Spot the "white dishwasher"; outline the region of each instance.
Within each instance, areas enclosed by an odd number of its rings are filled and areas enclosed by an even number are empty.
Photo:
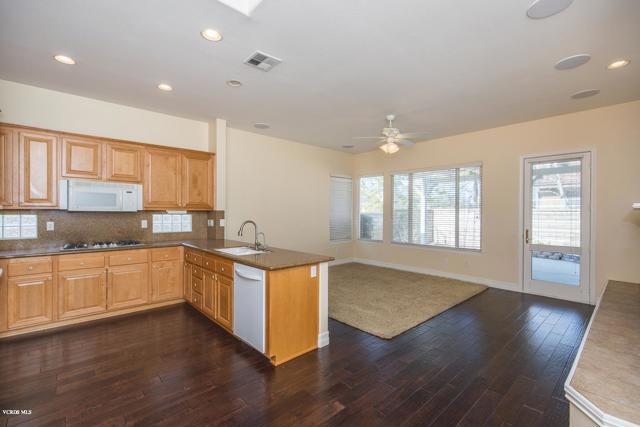
[[[233,331],[235,335],[262,353],[265,353],[265,303],[266,299],[265,280],[265,271],[244,265],[235,263],[234,268],[233,320]]]

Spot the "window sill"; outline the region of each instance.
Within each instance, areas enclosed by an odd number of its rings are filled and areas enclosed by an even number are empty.
[[[358,238],[357,240],[358,242],[373,243],[384,243],[384,241],[383,240],[379,240],[369,239]]]
[[[457,252],[465,254],[476,255],[482,255],[483,253],[482,249],[473,249],[457,248],[440,246],[430,245],[424,245],[408,243],[395,242],[391,242],[391,246],[397,246],[428,250],[442,251],[453,252]]]

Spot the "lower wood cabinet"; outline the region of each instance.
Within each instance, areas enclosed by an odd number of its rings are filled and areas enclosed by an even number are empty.
[[[191,302],[192,296],[192,288],[191,271],[192,265],[186,262],[185,261],[183,269],[183,296],[186,301]]]
[[[44,324],[53,321],[53,308],[52,289],[53,277],[50,273],[40,275],[31,275],[9,278],[8,283],[8,316],[7,323],[9,329],[13,329]]]
[[[58,274],[58,318],[60,320],[105,312],[107,311],[107,294],[106,290],[107,274],[105,268],[99,268],[95,269],[91,269],[63,272]]]
[[[233,282],[231,279],[217,274],[216,288],[217,298],[216,316],[215,317],[220,324],[230,330],[232,330],[233,324]]]
[[[182,297],[183,290],[182,287],[182,279],[181,262],[177,260],[175,261],[170,261],[156,262],[152,263],[151,276],[151,301],[155,302],[174,299]]]
[[[205,270],[203,281],[203,304],[202,308],[203,312],[209,316],[215,318],[216,314],[216,309],[217,305],[216,300],[216,274]]]
[[[135,264],[112,267],[108,269],[108,288],[107,292],[108,300],[108,310],[125,308],[145,304],[149,301],[149,283],[148,264]]]

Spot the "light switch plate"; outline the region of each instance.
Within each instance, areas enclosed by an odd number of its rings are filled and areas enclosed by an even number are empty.
[[[222,227],[226,226],[225,225],[225,219],[220,219],[219,221],[219,225]]]
[[[146,219],[142,219],[144,220],[141,220],[141,228],[143,229],[147,229],[148,227],[148,221]]]
[[[312,278],[318,277],[317,276],[317,266],[313,265],[315,266],[311,266],[310,270],[310,274]]]
[[[49,231],[54,231],[55,227],[55,223],[52,221],[47,221],[46,224],[46,230]]]

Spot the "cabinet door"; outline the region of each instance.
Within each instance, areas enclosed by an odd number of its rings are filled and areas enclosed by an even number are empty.
[[[150,209],[168,209],[181,207],[181,155],[179,151],[156,149],[146,149],[145,156],[144,191],[144,207]]]
[[[218,275],[216,282],[217,299],[216,316],[216,320],[223,326],[232,331],[233,323],[233,281],[225,277]]]
[[[202,153],[184,153],[183,158],[182,172],[183,170],[182,181],[183,186],[182,193],[182,203],[185,208],[190,209],[196,209],[213,210],[214,206],[214,156]]]
[[[25,276],[8,279],[8,328],[12,329],[37,325],[51,322],[53,318],[52,295],[52,274],[41,275]]]
[[[64,319],[71,318],[104,312],[107,310],[106,292],[106,271],[103,267],[96,269],[92,269],[69,271],[58,274],[58,319]]]
[[[180,261],[166,261],[164,262],[156,262],[152,264],[151,283],[151,299],[153,302],[181,298],[182,294],[182,274]]]
[[[110,267],[108,273],[108,310],[114,310],[144,304],[148,302],[149,298],[149,291],[148,264],[134,264],[114,267]]]
[[[13,191],[14,177],[13,179],[14,169],[14,163],[13,154],[14,150],[13,143],[13,131],[7,128],[0,128],[0,206],[10,206],[14,204]]]
[[[187,301],[191,302],[192,296],[191,269],[191,265],[185,262],[183,270],[183,296]]]
[[[211,317],[215,318],[215,312],[216,302],[215,298],[216,288],[216,279],[215,274],[207,271],[205,271],[204,274],[203,305],[202,309],[204,313],[205,313]]]
[[[102,143],[88,139],[84,139],[69,137],[62,137],[62,176],[71,178],[102,179]]]
[[[105,179],[109,181],[142,182],[143,156],[143,149],[138,146],[120,143],[107,143],[105,148],[106,152],[106,158]]]
[[[20,153],[20,206],[27,207],[55,207],[58,203],[57,189],[58,185],[57,147],[58,141],[57,136],[50,134],[21,132],[19,137]]]

